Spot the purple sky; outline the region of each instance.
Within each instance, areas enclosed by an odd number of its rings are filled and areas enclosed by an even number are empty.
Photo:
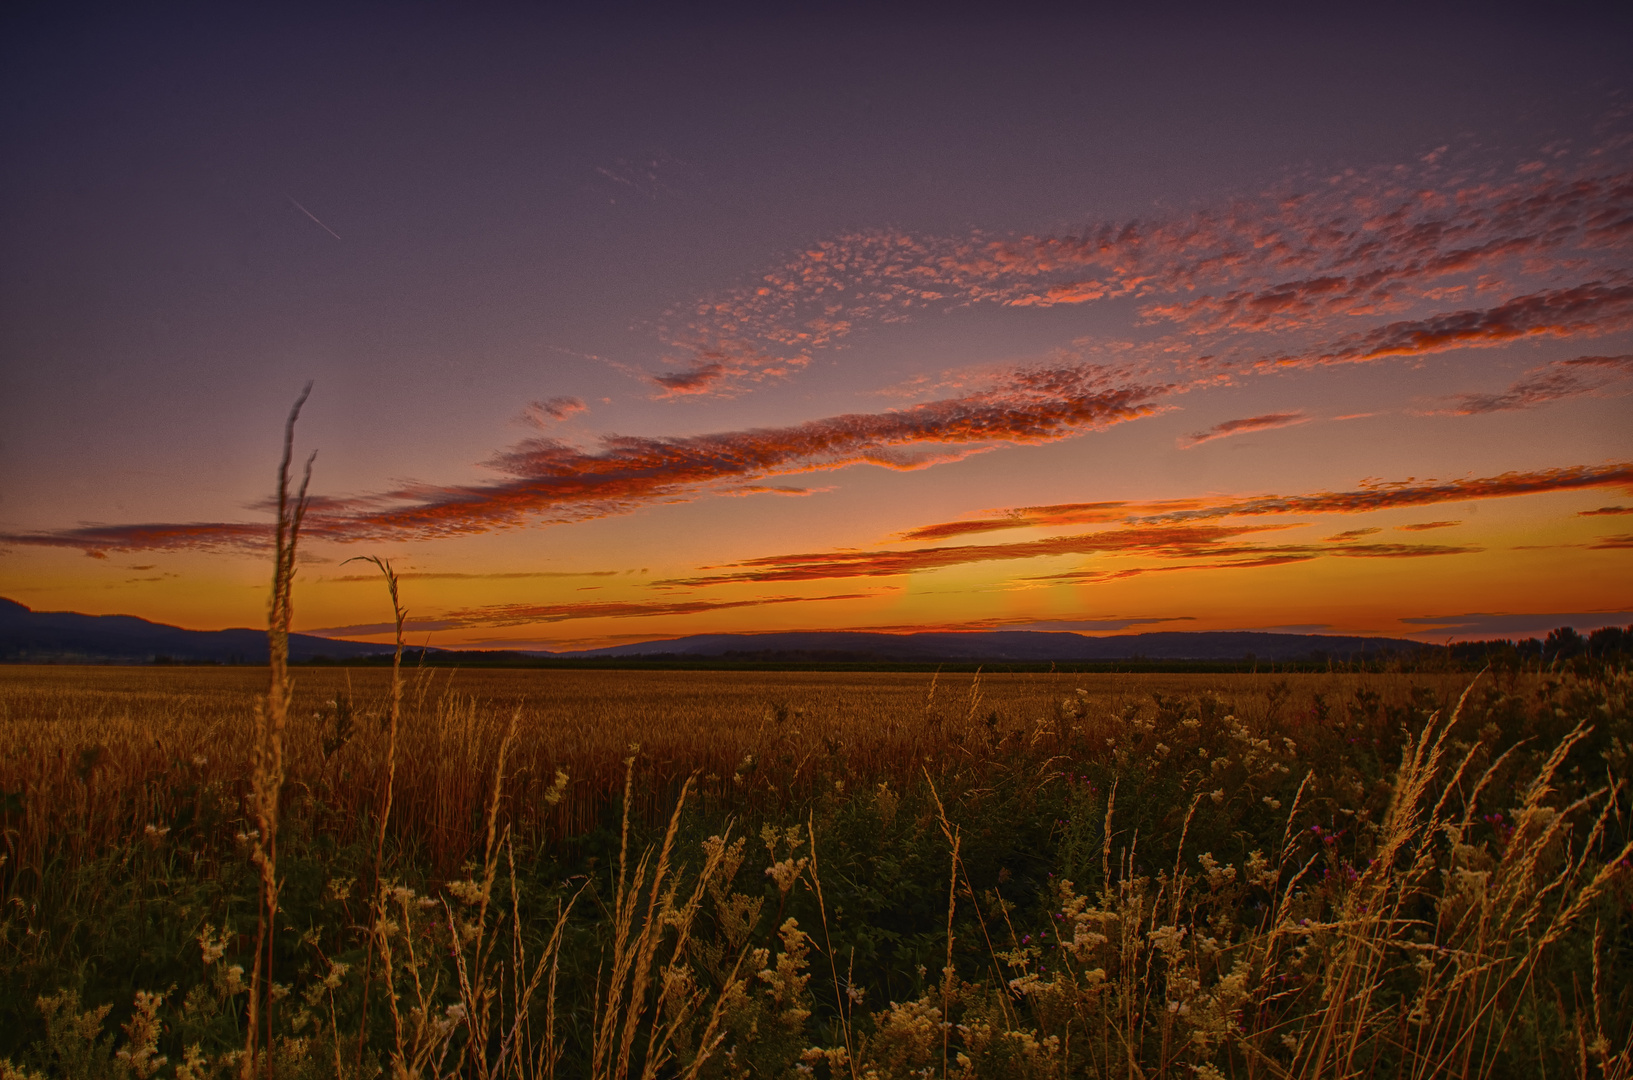
[[[951,17],[834,10],[806,17],[632,10],[577,22],[514,7],[32,7],[8,13],[0,30],[0,534],[0,592],[39,608],[122,611],[203,626],[254,622],[262,604],[258,557],[191,542],[112,544],[82,528],[256,522],[287,404],[307,379],[317,380],[300,437],[320,450],[317,489],[339,508],[312,550],[308,629],[377,622],[377,597],[339,582],[323,561],[377,551],[414,570],[508,581],[476,596],[428,581],[415,605],[429,620],[510,603],[555,612],[589,600],[637,606],[586,610],[579,641],[715,630],[937,625],[1146,617],[1220,627],[1320,623],[1359,632],[1422,633],[1423,618],[1624,616],[1633,602],[1623,516],[1579,514],[1631,501],[1624,482],[1607,480],[1568,505],[1528,493],[1497,532],[1439,543],[1446,558],[1345,557],[1346,576],[1260,590],[1218,583],[1194,611],[1154,574],[1051,561],[938,590],[949,570],[903,571],[864,595],[843,581],[799,594],[716,585],[717,566],[876,546],[935,524],[1021,506],[1355,491],[1363,484],[1612,466],[1630,460],[1627,234],[1595,233],[1592,217],[1627,211],[1630,16],[1601,8],[1407,10],[1315,15],[1302,8]],[[1598,193],[1549,219],[1574,237],[1331,320],[1247,326],[1243,313],[1290,280],[1314,306],[1333,268],[1176,284],[1188,251],[1174,222],[1264,220],[1311,237],[1322,213],[1355,220],[1418,185],[1455,209],[1499,180],[1566,187],[1589,177]],[[490,536],[495,472],[605,468],[605,436],[710,440],[711,455],[774,444],[865,415],[869,443],[708,475],[704,488],[627,482],[538,521],[580,522]],[[994,446],[924,455],[925,431],[900,435],[900,410],[939,401],[936,425],[980,407],[1042,408],[1013,372],[1073,369],[1065,428],[1003,428]],[[1110,262],[1076,275],[1043,264],[1046,238],[1108,236],[1132,223],[1170,238],[1166,285]],[[425,505],[444,520],[453,489],[484,501],[454,538],[380,529],[380,506]],[[1466,334],[1431,362],[1394,341],[1443,331],[1452,316],[1520,329],[1501,339]],[[1591,550],[1567,599],[1554,570],[1522,562],[1534,540]],[[1413,574],[1459,557],[1461,590],[1423,599]],[[602,584],[493,574],[633,573],[616,597]],[[862,279],[912,283],[912,298],[859,302]],[[1487,214],[1481,243],[1500,244],[1541,235]],[[1323,535],[1433,523],[1302,520]],[[996,243],[1035,259],[1025,270],[969,262]],[[506,629],[533,645],[565,640],[544,616]],[[1083,412],[1116,372],[1127,413]],[[1330,596],[1330,619],[1286,596]],[[1104,587],[1025,585],[1055,573]],[[1199,574],[1224,556],[1193,550]]]

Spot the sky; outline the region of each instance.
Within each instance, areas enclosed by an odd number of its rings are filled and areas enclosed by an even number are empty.
[[[315,455],[294,605],[296,631],[386,642],[391,609],[373,555],[400,575],[411,643],[457,648],[574,649],[703,633],[805,630],[1293,631],[1455,640],[1633,623],[1633,17],[1601,9],[1379,8],[1317,16],[1296,8],[886,13],[836,8],[797,16],[624,8],[576,18],[521,5],[14,6],[0,29],[0,591],[35,609],[128,614],[202,630],[265,622],[271,507],[285,416],[308,381],[295,451]]]

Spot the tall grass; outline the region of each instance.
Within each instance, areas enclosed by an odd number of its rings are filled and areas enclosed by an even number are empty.
[[[821,693],[775,688],[789,716],[739,724],[737,746],[717,757],[700,713],[696,754],[624,750],[610,798],[588,782],[611,744],[544,723],[537,708],[455,684],[405,686],[401,783],[382,862],[376,784],[391,777],[387,724],[361,722],[345,746],[322,752],[334,711],[292,709],[274,921],[278,970],[290,972],[271,1031],[260,1011],[259,1061],[278,1075],[551,1076],[759,1075],[776,1063],[836,1076],[970,1075],[1509,1076],[1549,1063],[1548,1075],[1627,1076],[1629,1020],[1628,676],[1476,685],[1457,700],[1363,678],[1325,719],[1294,691],[1218,699],[1196,681],[1134,696],[1057,695],[1047,716],[1035,685],[982,676],[983,701],[1018,711],[989,725],[957,694],[935,737],[886,744],[878,714],[820,716]],[[11,1003],[42,1075],[103,1075],[73,1061],[117,1062],[130,1075],[187,1076],[188,1034],[248,1029],[250,976],[225,973],[236,955],[251,969],[266,940],[217,930],[260,895],[260,871],[237,877],[234,832],[252,821],[254,788],[181,755],[196,748],[227,755],[217,688],[241,672],[101,672],[75,689],[41,671],[12,670],[3,695],[7,733],[64,751],[9,759],[4,790],[22,792],[23,815],[7,816],[7,860],[6,975],[33,997]],[[174,919],[161,960],[109,970],[99,914],[136,906]],[[817,768],[760,730],[799,723],[870,750],[827,752]],[[390,721],[390,685],[356,677],[362,712]],[[588,828],[573,832],[558,813],[570,798],[602,800]],[[356,970],[372,956],[381,996],[365,1007]],[[198,1069],[244,1060],[200,1038]],[[925,684],[903,681],[901,703],[922,716]],[[531,683],[538,695],[581,678],[554,672]],[[777,685],[746,679],[738,710]],[[748,843],[759,832],[766,874],[757,874]],[[303,693],[343,692],[344,672]],[[105,748],[81,776],[87,737]],[[198,696],[189,707],[144,677]],[[158,747],[145,718],[168,716]],[[907,937],[879,938],[879,917]]]
[[[314,454],[307,460],[298,492],[291,498],[290,475],[295,425],[313,386],[309,382],[299,395],[286,420],[282,455],[278,471],[273,576],[268,621],[270,684],[263,704],[257,702],[251,739],[251,792],[247,801],[256,827],[248,834],[251,860],[259,871],[259,901],[256,942],[247,1006],[246,1038],[239,1074],[246,1080],[269,1071],[260,1047],[272,1043],[274,996],[272,939],[278,910],[277,844],[284,777],[284,738],[291,700],[288,636],[292,618],[292,596],[299,532],[305,512]]]

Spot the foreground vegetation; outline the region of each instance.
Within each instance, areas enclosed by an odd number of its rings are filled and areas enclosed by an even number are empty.
[[[252,1065],[277,1076],[1439,1076],[1626,1076],[1633,1015],[1628,675],[1609,670],[1483,676],[1444,675],[973,675],[409,670],[395,715],[388,671],[301,670],[287,708],[274,856],[258,861],[255,722],[267,675],[244,669],[0,668],[3,923],[0,931],[0,1076],[203,1077],[242,1071],[249,1023],[261,1030]],[[277,879],[272,931],[257,947],[267,862]]]

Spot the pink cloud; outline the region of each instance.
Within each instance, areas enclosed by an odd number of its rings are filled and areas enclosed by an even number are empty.
[[[1455,415],[1469,415],[1534,408],[1551,402],[1594,392],[1633,373],[1633,354],[1614,356],[1587,356],[1555,362],[1534,369],[1498,394],[1461,394],[1452,398],[1453,405],[1445,411]]]
[[[807,246],[741,286],[666,312],[659,335],[688,358],[670,380],[720,365],[708,378],[709,392],[739,392],[758,382],[782,377],[855,333],[942,310],[990,303],[1021,309],[1136,299],[1144,320],[1172,324],[1200,353],[1224,353],[1232,335],[1293,331],[1344,335],[1340,347],[1314,352],[1287,350],[1282,362],[1345,362],[1512,340],[1516,336],[1589,332],[1610,326],[1626,264],[1616,252],[1633,230],[1633,174],[1626,169],[1625,146],[1494,183],[1489,160],[1454,169],[1442,160],[1290,181],[1274,192],[1236,198],[1186,213],[1092,224],[1073,234],[926,236],[887,229],[843,234]],[[1453,297],[1501,290],[1516,298],[1491,312],[1422,312]],[[1371,331],[1351,332],[1357,320],[1406,315]]]
[[[1633,326],[1633,286],[1594,281],[1566,288],[1516,297],[1494,308],[1446,313],[1423,319],[1400,321],[1341,339],[1323,351],[1260,360],[1260,366],[1289,367],[1364,362],[1393,357],[1414,356],[1456,349],[1499,346],[1526,337],[1594,336]]]
[[[544,429],[554,422],[559,422],[588,410],[588,406],[579,398],[567,396],[560,396],[529,403],[523,410],[523,420],[536,428]]]

